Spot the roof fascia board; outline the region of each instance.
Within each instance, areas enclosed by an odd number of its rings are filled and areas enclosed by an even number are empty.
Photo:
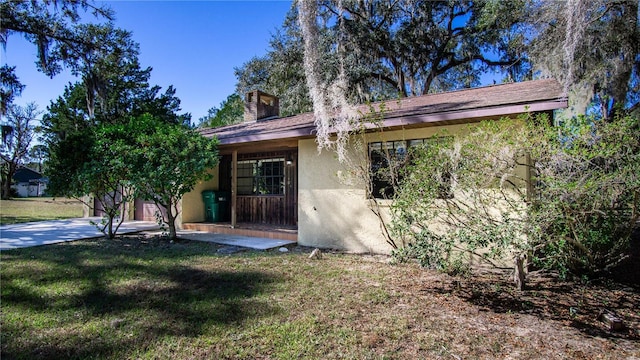
[[[383,127],[393,127],[411,125],[415,125],[425,123],[437,123],[444,122],[467,119],[471,120],[475,119],[492,118],[517,114],[537,112],[542,112],[559,109],[567,106],[567,101],[553,101],[516,105],[511,105],[478,109],[473,109],[460,111],[440,113],[410,115],[383,120]],[[365,124],[374,128],[378,127],[374,124]]]
[[[390,118],[383,121],[383,128],[412,125],[442,123],[459,120],[468,119],[472,122],[476,119],[488,118],[534,112],[541,112],[554,110],[567,107],[567,100],[554,100],[541,102],[524,104],[493,107],[441,113],[399,116],[394,118]],[[225,138],[218,141],[222,145],[226,145],[293,138],[308,138],[315,135],[315,125],[310,125],[293,130],[279,131],[259,134]],[[364,128],[373,129],[380,127],[375,124],[367,123]]]

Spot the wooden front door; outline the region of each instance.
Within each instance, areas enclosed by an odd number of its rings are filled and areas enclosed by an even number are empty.
[[[237,222],[287,226],[297,226],[297,150],[287,151],[250,154],[241,154],[238,158],[238,169],[236,205]],[[221,164],[220,173],[220,189],[225,190],[228,184],[223,178],[231,178],[230,163],[229,159],[229,166]],[[227,157],[223,157],[223,163]]]

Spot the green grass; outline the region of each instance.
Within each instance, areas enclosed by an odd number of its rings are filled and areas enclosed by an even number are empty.
[[[587,357],[622,358],[634,353],[620,348],[611,340],[603,347],[600,340],[568,330],[561,325],[511,314],[480,312],[476,306],[443,290],[442,284],[453,281],[447,276],[423,270],[413,265],[388,265],[375,257],[328,253],[320,260],[308,260],[308,250],[297,248],[288,253],[270,252],[245,252],[229,256],[217,254],[218,246],[210,243],[190,242],[169,243],[162,239],[129,237],[111,241],[99,239],[1,252],[1,323],[0,342],[2,359],[239,359],[360,359],[469,358],[540,357],[570,357],[584,348],[591,349]],[[564,341],[557,331],[571,335],[571,341]],[[521,335],[514,335],[514,326],[519,326]]]
[[[41,198],[17,198],[10,200],[0,200],[0,225],[37,221],[61,219],[82,217],[82,204],[78,201],[73,199],[59,198],[51,198],[43,197]]]

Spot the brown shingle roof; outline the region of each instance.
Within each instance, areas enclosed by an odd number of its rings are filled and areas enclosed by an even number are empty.
[[[383,126],[389,128],[407,126],[426,126],[444,123],[476,121],[483,118],[506,116],[527,112],[548,111],[566,107],[567,103],[561,87],[555,80],[536,80],[524,82],[504,84],[394,100],[384,102],[386,108]],[[221,144],[236,144],[267,140],[310,137],[314,135],[315,129],[313,112],[298,115],[254,122],[248,122],[216,128],[210,128],[199,130],[206,137],[217,136]],[[370,106],[359,106],[360,112],[365,114],[370,111]],[[379,110],[382,103],[374,103],[372,108]]]

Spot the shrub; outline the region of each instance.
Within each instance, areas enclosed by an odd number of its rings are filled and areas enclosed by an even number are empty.
[[[564,274],[590,275],[607,269],[623,258],[628,246],[628,241],[639,216],[640,168],[640,129],[637,117],[620,117],[610,123],[584,117],[551,127],[547,116],[541,115],[512,120],[489,121],[470,128],[468,134],[452,136],[451,141],[432,142],[411,154],[410,165],[403,169],[402,180],[395,192],[391,230],[394,237],[410,245],[394,253],[400,262],[414,257],[424,266],[445,270],[464,260],[479,259],[495,266],[501,266],[505,259],[528,259],[528,264],[543,269],[552,269]],[[524,279],[522,263],[513,265],[518,279]]]

